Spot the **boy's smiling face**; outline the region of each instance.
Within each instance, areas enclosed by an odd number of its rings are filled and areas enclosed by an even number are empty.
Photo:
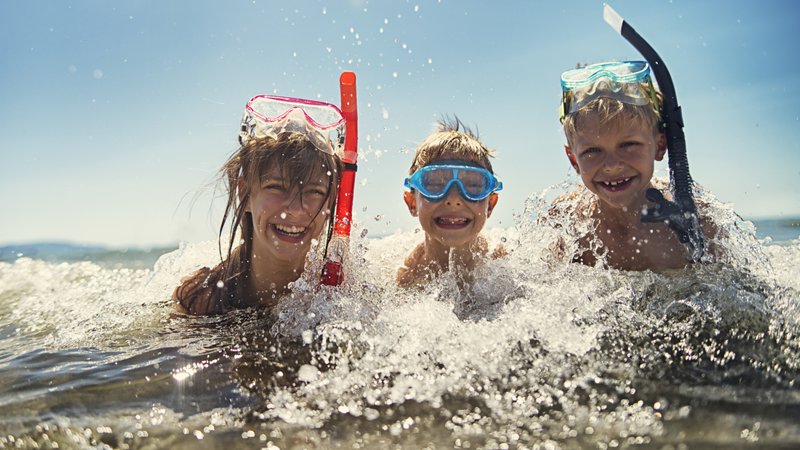
[[[649,187],[654,170],[654,162],[662,160],[666,149],[666,142],[663,134],[655,132],[639,121],[623,120],[613,120],[607,123],[601,123],[597,117],[584,117],[579,130],[572,140],[572,146],[566,149],[571,163],[588,189],[596,195],[600,201],[609,206],[637,212],[646,204],[645,191]]]
[[[445,197],[437,201],[429,200],[417,191],[404,193],[404,200],[412,215],[419,218],[420,223],[428,239],[432,239],[441,245],[447,247],[459,247],[468,244],[478,236],[498,200],[498,195],[494,192],[488,197],[479,201],[471,201],[464,199],[455,184],[450,188]],[[458,163],[453,158],[447,158],[449,163]],[[460,161],[465,165],[474,165],[468,161]],[[428,164],[436,163],[432,161]]]

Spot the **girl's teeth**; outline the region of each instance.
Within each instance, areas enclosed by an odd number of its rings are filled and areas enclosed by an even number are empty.
[[[275,228],[280,231],[289,234],[299,234],[305,231],[305,228],[294,226],[289,226],[277,225],[276,223]]]

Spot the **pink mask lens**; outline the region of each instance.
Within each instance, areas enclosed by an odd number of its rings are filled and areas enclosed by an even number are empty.
[[[260,95],[252,98],[246,105],[240,134],[240,142],[255,138],[268,136],[276,138],[279,133],[290,132],[303,134],[313,143],[318,150],[332,154],[338,151],[344,135],[344,119],[339,108],[331,104],[310,100],[268,95]]]

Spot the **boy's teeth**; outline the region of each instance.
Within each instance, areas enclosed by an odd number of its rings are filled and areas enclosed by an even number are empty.
[[[631,177],[620,180],[604,182],[603,183],[609,186],[616,186],[627,182],[632,178],[629,178]]]
[[[275,224],[275,228],[278,230],[284,233],[291,234],[299,234],[305,231],[305,228],[301,227],[293,226],[287,226]]]
[[[449,218],[443,217],[438,219],[439,222],[442,223],[455,225],[458,224],[463,224],[467,223],[468,219],[464,218]]]

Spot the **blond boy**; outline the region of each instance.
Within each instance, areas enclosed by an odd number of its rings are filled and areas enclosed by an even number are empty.
[[[486,221],[490,216],[498,200],[497,191],[502,190],[502,183],[494,176],[489,158],[492,152],[483,145],[474,134],[456,119],[454,123],[441,122],[438,130],[424,140],[417,149],[405,185],[408,189],[404,194],[404,200],[411,214],[418,218],[424,233],[424,241],[414,248],[398,271],[396,278],[401,287],[420,286],[448,269],[453,264],[470,272],[488,252],[488,244],[480,233]],[[504,251],[500,248],[493,253],[496,257]]]
[[[573,257],[574,261],[593,266],[601,261],[607,266],[623,270],[660,270],[682,268],[688,263],[685,247],[665,223],[644,223],[641,214],[654,205],[646,198],[646,191],[651,188],[655,161],[663,160],[666,150],[666,138],[660,127],[660,95],[653,86],[647,64],[642,61],[598,64],[565,72],[562,76],[563,97],[562,108],[563,126],[567,141],[565,148],[568,159],[586,187],[593,195],[592,201],[579,206],[575,216],[593,222],[592,231],[579,238],[580,252]],[[708,220],[700,218],[707,235],[714,230]],[[563,207],[564,198],[554,204],[555,211]]]

